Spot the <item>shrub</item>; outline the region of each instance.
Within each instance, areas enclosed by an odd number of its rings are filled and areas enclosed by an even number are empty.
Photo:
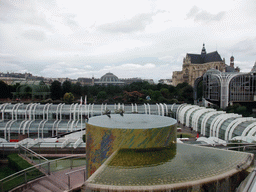
[[[27,168],[33,166],[19,156],[18,154],[10,154],[10,156],[9,154],[7,158],[8,160],[8,166],[15,170],[15,171],[19,171]]]

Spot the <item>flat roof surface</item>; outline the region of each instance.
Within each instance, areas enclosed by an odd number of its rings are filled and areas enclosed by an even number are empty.
[[[110,118],[106,115],[99,116],[93,117],[89,119],[88,124],[90,124],[96,126],[108,128],[131,129],[141,129],[156,128],[160,128],[172,125],[178,122],[175,119],[168,117],[156,115],[138,114],[123,114],[123,117],[119,114],[110,114]]]
[[[120,189],[131,186],[133,190],[137,187],[143,186],[150,189],[150,187],[155,188],[159,187],[159,188],[168,186],[172,187],[186,183],[187,184],[193,182],[207,182],[224,178],[240,171],[239,167],[243,166],[248,167],[253,159],[252,154],[233,151],[222,150],[218,149],[182,144],[178,144],[174,147],[164,149],[168,151],[157,151],[150,153],[150,151],[145,152],[141,151],[121,150],[116,152],[86,181],[86,185],[90,188],[103,188]]]

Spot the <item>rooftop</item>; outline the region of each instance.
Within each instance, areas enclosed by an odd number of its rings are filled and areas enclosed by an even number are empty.
[[[159,190],[167,188],[176,188],[209,182],[217,179],[221,179],[239,172],[239,167],[247,163],[252,161],[251,154],[203,147],[184,144],[177,144],[177,145],[157,151],[145,151],[136,152],[136,150],[126,149],[119,150],[110,157],[86,182],[86,184],[89,188],[106,189],[110,188],[119,191],[127,189],[135,190],[137,187],[142,186],[144,190]],[[161,153],[168,154],[170,155],[161,155]]]

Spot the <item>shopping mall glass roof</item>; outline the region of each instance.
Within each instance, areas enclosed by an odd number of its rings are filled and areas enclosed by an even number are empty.
[[[248,161],[250,162],[252,158],[250,154],[233,151],[222,150],[184,144],[175,144],[174,146],[155,151],[147,151],[124,149],[117,151],[87,180],[86,185],[90,187],[101,188],[107,189],[110,185],[112,190],[114,188],[133,186],[145,186],[157,188],[158,187],[162,187],[166,185],[169,187],[176,186],[180,184],[185,185],[195,181],[199,183],[208,178],[209,182],[217,177],[221,180],[228,173],[230,174],[238,172],[238,168]],[[167,154],[169,155],[162,155],[162,153]]]

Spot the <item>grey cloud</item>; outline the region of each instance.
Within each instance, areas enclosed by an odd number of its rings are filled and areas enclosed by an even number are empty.
[[[45,18],[44,14],[39,14],[36,12],[31,11],[27,17],[25,16],[21,21],[28,24],[37,26],[41,26],[45,27],[49,29],[53,29],[53,26],[47,22],[46,18]]]
[[[18,65],[22,64],[20,65],[24,64],[18,59],[20,58],[17,58],[13,56],[14,57],[9,56],[7,57],[3,57],[1,54],[0,60],[0,64],[15,65],[13,64]]]
[[[40,41],[44,41],[46,39],[46,35],[43,31],[33,30],[29,30],[25,31],[23,34],[22,32],[22,36],[26,38],[26,39]]]
[[[117,21],[117,22],[105,24],[98,27],[98,30],[105,32],[114,33],[130,33],[134,32],[141,31],[145,30],[146,26],[152,23],[153,21],[152,17],[160,12],[164,12],[162,11],[157,11],[159,12],[151,13],[145,13],[136,15],[130,19],[128,20]]]
[[[21,22],[27,24],[41,26],[51,29],[53,28],[47,21],[45,16],[44,13],[40,12],[40,13],[37,11],[36,6],[33,1],[26,0],[25,2],[23,1],[5,0],[1,0],[0,3],[0,22],[10,23],[14,23]]]
[[[74,14],[65,14],[63,19],[65,24],[71,27],[77,27],[78,25],[76,21],[75,20],[76,15]]]
[[[13,11],[16,12],[20,10],[10,2],[12,1],[5,0],[1,0],[0,3],[0,21],[7,22],[8,22],[13,15],[11,14]]]
[[[232,52],[236,54],[238,53],[241,54],[250,56],[254,56],[255,58],[256,52],[256,45],[255,47],[256,42],[256,38],[251,38],[249,39],[250,38],[240,41],[234,45],[230,48],[230,52]]]
[[[192,7],[188,14],[186,15],[188,19],[193,18],[195,22],[196,21],[200,22],[200,21],[204,22],[219,21],[224,17],[225,13],[226,12],[222,11],[216,14],[212,14],[206,11],[202,10],[200,10],[197,6],[193,6],[195,7]]]
[[[187,18],[189,18],[193,17],[200,11],[198,7],[197,6],[193,6],[190,10],[188,14],[187,13]]]

